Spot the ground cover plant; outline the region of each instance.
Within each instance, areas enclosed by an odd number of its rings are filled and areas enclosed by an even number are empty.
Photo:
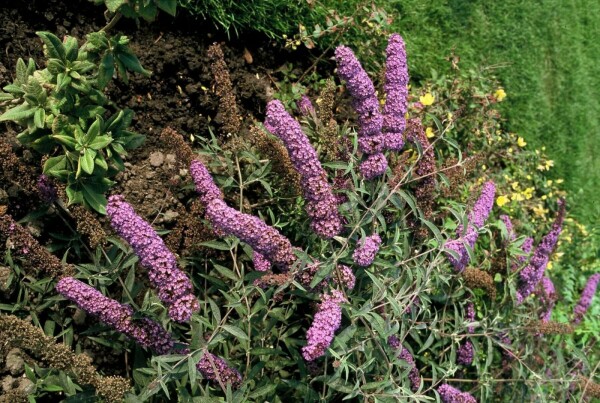
[[[133,128],[146,134],[150,150],[134,149],[122,160],[124,169],[107,195],[106,216],[72,203],[60,182],[43,176],[38,151],[17,144],[16,127],[8,125],[3,136],[1,169],[3,192],[0,237],[3,253],[0,329],[4,339],[3,401],[35,400],[178,401],[435,401],[582,400],[598,396],[598,305],[593,302],[600,275],[587,227],[570,218],[562,183],[547,176],[552,167],[543,151],[532,149],[522,137],[508,131],[498,109],[506,94],[495,80],[479,72],[460,70],[457,59],[450,74],[432,77],[425,88],[411,85],[404,39],[395,33],[380,56],[383,74],[368,74],[350,44],[336,46],[332,56],[337,69],[288,94],[285,90],[295,74],[283,69],[264,74],[280,91],[247,96],[229,49],[215,42],[201,52],[206,55],[188,61],[171,45],[163,57],[182,65],[173,78],[168,62],[159,63],[139,53],[141,64],[157,72],[157,77],[132,76],[129,84],[112,83],[103,94],[117,104],[125,99],[144,118],[130,121]],[[162,81],[177,94],[169,116],[165,120],[148,115],[157,92],[141,92],[149,104],[128,92],[161,88]],[[190,116],[198,105],[214,105],[202,131]],[[185,83],[184,75],[195,74],[192,66],[205,63],[197,84]],[[262,54],[242,44],[239,55],[250,66],[247,54]],[[164,26],[148,42],[154,45],[164,36]]]

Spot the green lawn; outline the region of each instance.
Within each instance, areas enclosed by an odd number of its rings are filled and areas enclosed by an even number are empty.
[[[406,39],[412,76],[416,78],[427,78],[431,69],[442,70],[449,64],[443,59],[455,48],[464,69],[473,66],[488,66],[502,82],[508,95],[503,106],[511,130],[526,138],[530,146],[537,147],[544,145],[555,162],[554,176],[564,178],[570,197],[572,212],[589,225],[598,221],[600,210],[597,194],[600,190],[600,26],[600,3],[596,0],[499,1],[481,0],[456,0],[444,1],[401,0],[388,2],[386,7],[395,18],[394,27]]]

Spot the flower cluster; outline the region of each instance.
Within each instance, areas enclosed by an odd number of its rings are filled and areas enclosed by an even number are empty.
[[[514,240],[516,236],[510,217],[506,215],[500,215],[500,217],[499,217],[504,224],[507,232],[507,242],[510,242]]]
[[[271,264],[263,255],[258,252],[254,251],[253,254],[253,261],[254,269],[257,271],[266,272],[264,271],[269,271],[271,268]]]
[[[565,204],[563,200],[559,200],[559,211],[551,230],[542,240],[535,250],[529,263],[524,269],[519,272],[519,283],[516,295],[518,304],[522,303],[533,291],[542,278],[550,256],[556,246],[562,227],[562,223],[564,218]]]
[[[552,281],[548,276],[544,276],[540,282],[541,286],[541,291],[539,294],[541,305],[542,303],[543,310],[540,316],[540,320],[543,322],[547,322],[550,320],[553,309],[557,298],[556,295],[555,287]]]
[[[201,202],[206,206],[214,199],[223,199],[223,195],[221,191],[214,182],[209,172],[203,163],[197,160],[193,160],[190,165],[190,173],[195,184],[196,190],[200,197]]]
[[[355,263],[360,266],[365,267],[369,266],[373,261],[380,247],[382,241],[380,237],[376,232],[374,234],[363,239],[355,250],[353,254],[353,259]]]
[[[206,218],[210,221],[214,228],[224,233],[236,236],[269,261],[285,269],[290,267],[296,259],[290,241],[282,235],[274,228],[269,226],[258,217],[243,213],[233,208],[227,206],[225,202],[219,199],[215,199],[206,206]]]
[[[341,324],[342,313],[341,308],[341,304],[346,301],[342,292],[338,290],[332,290],[331,295],[327,294],[321,294],[322,301],[318,308],[318,312],[315,314],[312,325],[307,332],[307,345],[302,348],[302,355],[306,361],[312,361],[324,355],[326,350],[332,342],[335,332]]]
[[[474,356],[474,346],[470,340],[466,340],[463,344],[461,344],[457,351],[457,356],[456,363],[463,365],[469,365],[473,362]]]
[[[339,278],[338,280],[338,276],[334,274],[333,281],[346,287],[347,289],[352,290],[354,287],[356,282],[356,278],[352,270],[349,266],[343,265],[338,265]]]
[[[386,101],[383,107],[383,130],[386,135],[386,148],[396,150],[400,150],[403,146],[404,141],[402,135],[406,126],[405,116],[407,112],[408,86],[409,78],[405,45],[401,36],[397,34],[392,34],[389,39],[388,45],[386,51],[387,58],[386,63],[385,83],[384,88],[386,96]]]
[[[315,110],[313,105],[310,99],[307,95],[302,95],[299,101],[297,101],[296,105],[298,109],[303,116],[310,116],[310,115],[315,113]]]
[[[401,345],[400,341],[397,336],[393,335],[388,338],[388,342],[389,346],[396,350],[400,350],[400,355],[399,353],[398,358],[403,360],[407,362],[411,368],[408,376],[411,384],[411,390],[416,391],[419,387],[421,382],[420,377],[419,371],[416,366],[415,360],[410,351]]]
[[[242,376],[236,369],[229,367],[223,359],[208,352],[205,352],[200,360],[197,364],[196,367],[200,372],[204,378],[214,382],[225,384],[230,383],[234,389],[238,389],[242,382]]]
[[[96,317],[102,322],[133,339],[142,346],[151,350],[158,354],[166,354],[173,349],[173,341],[169,333],[157,323],[147,318],[134,321],[132,317],[134,312],[130,306],[123,305],[116,301],[106,297],[101,293],[93,288],[71,277],[64,277],[56,285],[57,292],[75,303],[83,310]]]
[[[130,244],[139,258],[141,265],[148,270],[151,283],[157,290],[159,298],[168,306],[170,317],[174,320],[180,322],[188,321],[193,313],[199,309],[199,304],[193,294],[192,283],[186,274],[178,268],[175,256],[166,246],[160,237],[149,224],[136,214],[132,206],[125,202],[122,195],[112,195],[107,206],[107,214],[114,230]]]
[[[44,203],[50,204],[56,200],[58,196],[56,187],[54,185],[51,181],[47,176],[42,174],[38,177],[37,186],[40,197]]]
[[[583,291],[581,295],[580,300],[574,309],[574,315],[573,324],[579,324],[584,315],[590,306],[598,285],[600,282],[600,273],[597,273],[591,276],[590,276]]]
[[[469,261],[469,256],[465,244],[473,249],[478,236],[478,228],[483,226],[493,206],[495,191],[495,186],[492,181],[488,181],[484,185],[480,196],[468,216],[467,228],[464,237],[460,237],[463,231],[462,225],[457,230],[458,239],[447,242],[445,248],[458,253],[458,258],[447,252],[448,258],[454,267],[456,271],[461,272],[465,269]]]
[[[466,392],[462,392],[458,389],[451,386],[447,384],[442,384],[437,390],[443,403],[477,403],[477,400],[470,394]]]
[[[301,185],[306,203],[306,210],[311,220],[311,228],[319,235],[326,238],[330,238],[338,234],[342,228],[342,220],[338,210],[337,200],[327,180],[327,176],[320,163],[316,152],[303,132],[298,122],[287,113],[282,103],[278,100],[272,100],[267,106],[266,115],[264,124],[267,129],[282,140],[287,150],[291,161],[295,169],[299,172],[301,179]]]

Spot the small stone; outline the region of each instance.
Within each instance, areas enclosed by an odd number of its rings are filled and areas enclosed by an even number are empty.
[[[7,377],[2,378],[1,385],[2,390],[6,393],[12,390],[14,386],[15,382],[16,379],[9,375],[5,376]]]
[[[161,152],[155,152],[151,153],[149,158],[151,166],[157,167],[161,166],[164,162],[165,157],[163,153]]]
[[[9,351],[6,357],[6,361],[5,365],[7,370],[13,375],[20,375],[24,370],[24,361],[20,354],[22,350],[15,348]]]
[[[163,220],[161,220],[165,223],[170,223],[174,221],[179,215],[179,213],[175,211],[171,210],[167,210],[164,214],[163,216]]]
[[[18,386],[16,389],[26,396],[34,392],[35,388],[35,384],[30,380],[27,378],[21,378],[20,377]]]

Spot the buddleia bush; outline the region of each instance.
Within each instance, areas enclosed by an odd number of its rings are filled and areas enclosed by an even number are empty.
[[[575,340],[571,334],[591,304],[599,275],[592,275],[572,316],[552,319],[559,292],[545,272],[562,232],[567,207],[563,199],[549,198],[555,211],[551,220],[536,234],[521,215],[513,218],[498,208],[499,189],[498,170],[475,169],[480,162],[472,149],[466,156],[452,130],[463,133],[458,112],[441,120],[433,107],[441,101],[432,88],[411,95],[403,39],[397,34],[390,37],[383,85],[379,92],[349,47],[340,46],[335,53],[339,76],[350,98],[355,123],[338,125],[333,114],[335,86],[331,82],[317,99],[303,98],[294,118],[281,102],[273,99],[266,107],[266,118],[228,140],[214,136],[198,141],[200,148],[195,154],[180,135],[169,129],[162,134],[194,181],[182,191],[199,207],[209,240],[198,245],[212,250],[178,259],[146,221],[119,195],[110,196],[106,211],[116,233],[130,244],[149,280],[143,285],[133,269],[134,260],[122,261],[128,249],[116,238],[108,256],[99,255],[95,264],[50,271],[59,281],[54,289],[66,299],[56,306],[67,316],[73,303],[105,324],[97,340],[118,350],[136,346],[132,370],[133,386],[125,400],[224,399],[228,401],[433,401],[454,402],[574,399],[595,391],[594,340]],[[10,241],[24,232],[8,218],[2,218],[0,232]],[[25,259],[27,242],[12,242],[11,259]],[[431,121],[438,124],[433,137],[428,129]],[[475,114],[486,124],[493,116]],[[102,267],[110,262],[112,269],[105,274]],[[478,126],[472,120],[463,127]]]

